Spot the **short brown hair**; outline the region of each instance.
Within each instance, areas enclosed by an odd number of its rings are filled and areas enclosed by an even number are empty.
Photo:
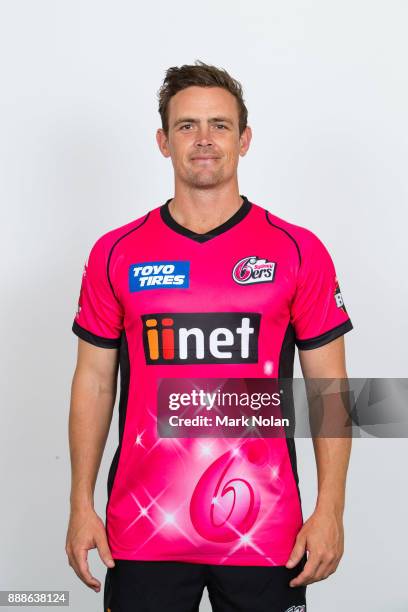
[[[231,77],[225,69],[221,69],[203,62],[196,60],[194,65],[183,65],[180,67],[171,67],[167,69],[163,83],[157,94],[159,103],[159,113],[161,117],[162,127],[167,136],[169,127],[168,120],[168,105],[171,97],[180,91],[190,86],[211,87],[222,87],[231,93],[236,99],[238,104],[239,118],[239,131],[240,136],[247,125],[248,112],[243,99],[243,90],[241,84],[235,79]]]

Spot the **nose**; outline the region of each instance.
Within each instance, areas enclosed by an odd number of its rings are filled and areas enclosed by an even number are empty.
[[[201,125],[199,128],[197,133],[196,146],[200,147],[207,146],[212,146],[212,140],[211,135],[210,126],[206,125]]]

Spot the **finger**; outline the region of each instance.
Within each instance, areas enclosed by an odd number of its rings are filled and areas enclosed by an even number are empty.
[[[316,574],[319,570],[321,562],[319,557],[314,558],[310,554],[308,560],[305,565],[302,572],[292,580],[289,584],[290,587],[304,586],[311,583],[315,581]]]
[[[102,530],[100,535],[96,536],[96,544],[99,555],[103,563],[108,567],[114,567],[115,563],[112,556],[104,530]]]
[[[315,579],[316,581],[320,580],[324,580],[329,577],[333,573],[334,573],[338,564],[335,559],[329,558],[321,563],[316,574]]]
[[[302,558],[305,552],[306,542],[305,538],[298,538],[293,549],[289,558],[286,564],[286,567],[291,568],[298,564]]]
[[[87,549],[78,549],[75,560],[77,569],[77,573],[80,579],[86,584],[95,590],[99,591],[101,584],[96,578],[91,575],[87,559]]]

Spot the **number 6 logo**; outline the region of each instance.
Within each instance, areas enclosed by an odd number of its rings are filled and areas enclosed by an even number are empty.
[[[200,535],[208,540],[216,542],[228,542],[237,539],[251,528],[257,517],[260,507],[260,498],[259,493],[246,478],[238,477],[228,478],[228,472],[246,463],[262,465],[266,462],[266,449],[261,447],[259,440],[255,442],[244,443],[238,454],[231,450],[222,455],[208,467],[199,480],[192,495],[190,503],[190,517],[195,528]]]

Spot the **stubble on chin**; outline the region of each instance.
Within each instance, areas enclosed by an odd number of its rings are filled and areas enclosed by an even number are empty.
[[[223,179],[223,172],[221,168],[218,172],[194,172],[188,171],[186,175],[186,181],[189,185],[202,188],[215,186],[221,183]]]

